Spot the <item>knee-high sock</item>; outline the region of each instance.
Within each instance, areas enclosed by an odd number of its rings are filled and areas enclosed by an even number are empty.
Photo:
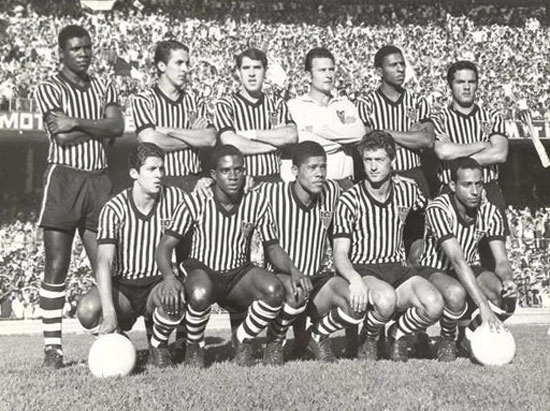
[[[61,347],[62,343],[62,314],[65,301],[65,283],[57,284],[50,284],[42,281],[39,293],[40,297],[40,306],[42,319],[44,343],[47,347],[49,345]]]
[[[160,315],[158,308],[153,312],[153,331],[152,336],[150,342],[153,347],[157,348],[162,345],[166,345],[168,341],[170,335],[179,323],[182,321],[183,317],[176,320],[172,320],[164,317]]]
[[[204,345],[204,340],[205,330],[210,317],[211,310],[211,306],[204,311],[200,311],[194,310],[188,303],[186,313],[186,320],[187,342],[190,343],[199,343],[200,345]]]
[[[430,326],[433,322],[422,317],[419,313],[417,307],[410,307],[401,315],[400,315],[397,321],[397,328],[395,338],[398,339],[406,335],[413,334]]]
[[[258,334],[276,318],[283,305],[275,306],[271,306],[264,302],[255,299],[249,308],[248,313],[243,323],[237,328],[237,339],[241,342],[255,338]]]
[[[464,309],[457,313],[451,311],[446,307],[444,308],[442,316],[440,322],[440,326],[441,330],[440,332],[441,336],[454,340],[456,340],[457,332],[457,325],[459,320],[464,317],[468,310],[468,305],[466,302]]]
[[[334,307],[330,312],[315,323],[313,325],[311,329],[311,335],[312,339],[318,342],[328,337],[333,333],[344,328],[360,324],[363,320],[363,318],[356,319],[348,315],[339,307]]]
[[[383,328],[390,320],[388,319],[384,319],[380,318],[377,312],[372,310],[369,310],[365,318],[364,323],[364,331],[367,337],[374,339],[378,339]]]
[[[270,323],[268,330],[268,334],[271,339],[277,341],[283,341],[286,337],[287,332],[289,328],[296,318],[305,311],[306,305],[296,308],[292,307],[285,303],[282,309],[277,316],[274,321]]]

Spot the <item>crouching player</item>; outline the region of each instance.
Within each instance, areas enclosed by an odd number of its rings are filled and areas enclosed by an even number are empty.
[[[211,188],[187,196],[178,207],[174,220],[159,244],[156,259],[166,279],[173,276],[170,264],[170,256],[179,239],[191,229],[193,234],[191,256],[181,266],[186,275],[185,284],[187,303],[186,319],[187,335],[186,365],[204,368],[204,335],[212,304],[217,303],[230,311],[249,311],[236,333],[237,345],[235,363],[246,367],[253,364],[251,341],[277,317],[285,299],[285,290],[275,275],[250,263],[250,244],[253,231],[258,230],[268,257],[277,270],[289,274],[293,284],[299,284],[307,292],[305,276],[297,269],[278,243],[271,207],[264,196],[257,192],[244,193],[245,173],[243,155],[235,146],[221,145],[214,149],[211,159],[211,176],[214,182]]]
[[[80,301],[77,310],[77,316],[83,327],[93,333],[102,334],[130,330],[140,315],[153,322],[153,332],[149,342],[152,362],[159,367],[171,366],[173,362],[167,347],[168,337],[183,318],[185,312],[183,283],[175,277],[164,280],[155,262],[155,249],[165,229],[172,219],[177,206],[185,194],[178,188],[162,186],[161,180],[164,175],[164,152],[153,143],[140,143],[131,152],[129,158],[129,172],[134,184],[110,200],[102,209],[97,237],[98,243],[98,259],[97,286],[91,289]]]
[[[398,313],[397,325],[391,328],[389,337],[393,340],[389,354],[391,359],[397,361],[408,361],[406,336],[414,333],[432,324],[440,318],[443,308],[443,300],[440,294],[430,282],[418,275],[414,268],[405,266],[403,238],[403,228],[409,212],[425,209],[426,201],[415,181],[393,175],[392,163],[395,158],[395,144],[390,134],[383,131],[373,131],[365,135],[358,148],[364,165],[366,178],[343,194],[337,204],[334,221],[334,260],[337,271],[348,280],[351,306],[356,312],[363,312],[369,304],[373,309],[368,310],[360,337],[359,358],[377,359],[377,341],[385,324],[392,319],[394,312]]]
[[[483,171],[479,163],[471,158],[465,157],[454,160],[451,170],[450,193],[439,196],[428,207],[426,213],[426,249],[421,260],[426,275],[442,294],[446,303],[441,323],[441,338],[436,355],[440,361],[454,361],[457,356],[456,339],[458,321],[462,318],[472,319],[466,331],[466,336],[482,323],[487,323],[493,331],[499,331],[503,326],[502,321],[513,314],[517,292],[505,247],[505,227],[502,214],[496,206],[489,202],[483,200]],[[482,239],[487,239],[496,264],[494,272],[487,270],[479,264],[479,244]]]
[[[289,276],[279,274],[279,278],[285,286],[287,297],[282,309],[275,321],[270,324],[267,332],[268,340],[265,351],[272,353],[269,357],[274,360],[273,365],[283,364],[283,343],[288,329],[294,320],[306,310],[313,323],[309,331],[310,336],[308,345],[316,359],[327,362],[336,361],[329,339],[330,334],[340,329],[361,323],[365,313],[352,311],[349,305],[349,284],[342,278],[330,273],[320,273],[329,235],[332,228],[332,217],[341,189],[337,183],[326,179],[327,169],[327,157],[322,145],[311,141],[306,141],[294,146],[292,153],[292,172],[296,180],[288,183],[264,183],[256,189],[265,194],[273,209],[280,244],[300,271],[307,275],[313,285],[308,305],[307,293],[301,293],[298,284],[294,284]],[[299,291],[296,295],[293,290]]]

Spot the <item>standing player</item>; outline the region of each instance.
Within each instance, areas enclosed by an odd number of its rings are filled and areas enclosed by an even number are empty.
[[[351,311],[349,304],[349,287],[345,280],[330,273],[321,274],[322,264],[326,249],[326,245],[332,226],[332,216],[341,190],[338,184],[326,178],[327,159],[323,146],[311,141],[304,141],[295,146],[292,153],[292,170],[296,181],[286,183],[262,184],[257,190],[265,194],[273,209],[280,245],[288,254],[299,270],[310,278],[314,288],[310,298],[309,312],[314,322],[310,332],[311,338],[308,344],[316,359],[329,362],[336,361],[328,336],[337,330],[361,323],[364,313]],[[278,275],[287,290],[287,300],[277,318],[268,328],[268,342],[266,346],[266,353],[274,353],[267,356],[276,360],[275,365],[283,364],[283,343],[288,329],[294,320],[306,310],[306,301],[294,298],[291,292],[290,277],[283,275]]]
[[[358,355],[362,358],[377,359],[377,341],[384,326],[391,318],[395,311],[402,312],[395,326],[390,329],[390,336],[393,340],[390,351],[390,359],[405,362],[408,358],[406,336],[427,327],[439,319],[443,309],[443,298],[430,282],[418,275],[415,269],[405,265],[405,261],[402,236],[404,224],[409,212],[426,207],[426,200],[413,180],[392,175],[392,162],[395,158],[395,146],[391,135],[383,131],[374,131],[366,134],[359,146],[359,150],[365,169],[366,178],[342,195],[338,201],[334,223],[334,260],[337,271],[349,281],[351,308],[362,312],[370,302],[375,308],[367,313],[362,333],[363,341]]]
[[[368,130],[383,130],[391,134],[397,147],[394,171],[400,175],[411,178],[415,181],[425,197],[430,199],[430,192],[427,180],[422,169],[420,154],[421,150],[432,148],[434,143],[434,128],[429,119],[430,115],[430,107],[426,99],[417,95],[411,91],[403,88],[406,66],[404,56],[399,48],[389,45],[379,49],[375,55],[374,64],[381,77],[381,84],[379,88],[358,101],[358,109],[360,117]],[[422,215],[411,213],[405,228],[404,239],[409,263],[417,264],[422,252],[422,240],[424,228],[424,220]]]
[[[186,274],[185,285],[187,300],[186,322],[187,334],[186,364],[197,367],[204,367],[204,333],[209,317],[212,304],[216,302],[232,311],[248,310],[248,314],[236,333],[237,344],[236,363],[245,366],[252,365],[251,341],[277,317],[285,298],[284,288],[275,275],[253,265],[250,261],[250,242],[254,228],[259,231],[268,258],[278,270],[289,274],[292,293],[296,295],[300,286],[306,294],[308,290],[306,277],[297,269],[278,243],[271,207],[264,196],[257,192],[244,193],[245,172],[243,155],[235,146],[222,145],[215,148],[212,155],[211,174],[214,184],[210,190],[192,194],[185,198],[178,208],[173,222],[159,244],[156,256],[160,268],[166,278],[173,276],[170,261],[171,253],[181,237],[191,230],[193,234],[192,256],[181,265]],[[274,363],[268,357],[267,363]]]
[[[263,52],[254,48],[249,48],[236,57],[236,72],[242,85],[239,91],[221,99],[216,103],[215,118],[215,124],[219,132],[221,143],[233,145],[239,149],[244,155],[246,174],[258,181],[280,181],[280,148],[298,141],[296,127],[288,112],[288,108],[283,100],[277,102],[271,97],[263,93],[262,89],[267,67],[267,58]]]
[[[199,149],[213,146],[216,141],[216,132],[206,117],[206,107],[190,90],[186,90],[189,65],[189,48],[176,40],[165,40],[157,44],[154,57],[154,63],[159,75],[158,83],[132,99],[132,110],[139,142],[149,142],[157,144],[167,153],[165,163],[166,174],[163,182],[178,187],[190,193],[201,176],[202,169],[199,154]],[[181,325],[178,329],[175,343],[177,356],[182,358],[185,335]],[[184,239],[176,252],[180,260],[189,254],[190,239]]]
[[[167,345],[169,335],[181,321],[185,312],[183,283],[177,278],[163,278],[154,259],[155,250],[164,231],[172,221],[177,206],[183,198],[184,192],[175,187],[163,186],[161,182],[164,172],[164,151],[153,143],[139,143],[131,152],[129,158],[129,170],[134,185],[108,201],[101,211],[97,238],[98,250],[97,287],[93,287],[79,302],[77,316],[83,327],[93,333],[111,333],[120,330],[129,331],[139,316],[146,316],[153,324],[152,335],[149,341],[151,355],[155,365],[163,368],[173,364]]]
[[[92,60],[92,46],[90,34],[80,26],[70,25],[61,30],[58,37],[59,52],[63,66],[60,72],[39,85],[36,91],[37,104],[43,116],[50,143],[44,193],[38,225],[44,229],[45,267],[44,278],[40,289],[45,355],[43,366],[49,368],[59,368],[64,364],[61,337],[62,308],[65,302],[65,281],[70,261],[73,238],[77,229],[81,237],[93,271],[95,274],[97,245],[95,235],[100,210],[109,197],[112,186],[106,170],[107,165],[104,144],[105,140],[121,136],[125,127],[118,105],[118,97],[115,89],[87,73]]]
[[[325,48],[312,48],[307,54],[305,60],[305,68],[310,84],[309,94],[288,101],[289,110],[298,127],[299,142],[309,140],[319,143],[324,148],[327,155],[327,177],[338,181],[343,188],[349,188],[353,183],[353,162],[351,145],[359,142],[364,134],[365,130],[355,106],[345,97],[337,97],[333,96],[336,77],[335,59],[332,53]],[[286,161],[284,167],[291,169],[290,161]],[[289,170],[283,170],[283,173],[289,174]]]
[[[443,295],[445,302],[445,307],[441,321],[441,341],[436,355],[440,361],[453,361],[457,355],[455,340],[458,320],[465,316],[468,307],[467,296],[473,320],[468,328],[472,331],[482,322],[487,323],[496,332],[502,327],[501,321],[511,316],[515,308],[517,287],[513,281],[513,274],[507,256],[504,240],[504,223],[502,214],[495,205],[482,199],[483,185],[483,167],[469,156],[454,160],[450,172],[450,193],[439,196],[428,207],[426,213],[426,250],[421,260],[421,264],[427,267],[424,272]],[[482,238],[487,240],[495,262],[494,272],[480,265],[478,248]]]

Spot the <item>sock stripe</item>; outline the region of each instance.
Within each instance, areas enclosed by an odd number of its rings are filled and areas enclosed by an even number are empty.
[[[188,342],[199,343],[203,341],[206,327],[210,318],[211,306],[203,311],[198,311],[194,309],[189,305],[187,307],[186,320],[187,340]]]
[[[276,318],[283,306],[272,307],[261,301],[255,299],[249,308],[247,316],[237,330],[237,337],[240,342],[245,340],[254,338]]]

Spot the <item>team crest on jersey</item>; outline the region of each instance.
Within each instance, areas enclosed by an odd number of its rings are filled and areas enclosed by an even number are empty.
[[[270,122],[272,126],[277,126],[278,124],[278,116],[276,111],[270,111],[269,114]]]
[[[241,224],[241,230],[243,234],[245,237],[249,237],[252,233],[254,228],[254,224],[252,223],[243,221]]]
[[[346,122],[345,111],[343,110],[337,110],[336,113],[338,117],[342,124],[345,124]]]
[[[330,226],[332,219],[332,212],[330,211],[320,211],[320,216],[321,222],[325,230],[329,230],[328,229]]]
[[[418,116],[418,111],[415,107],[409,106],[407,108],[407,115],[408,119],[414,122],[417,120]]]
[[[403,206],[398,206],[398,215],[401,222],[402,223],[404,223],[407,218],[409,211],[409,207]]]
[[[171,224],[172,223],[172,219],[160,219],[161,231],[163,235],[167,230]]]
[[[491,124],[489,121],[485,120],[483,121],[481,121],[481,128],[482,132],[486,135],[489,135],[491,132]]]
[[[482,238],[486,236],[488,234],[484,231],[479,229],[476,229],[474,234],[476,242],[479,242]]]
[[[198,117],[198,112],[194,110],[193,110],[189,112],[189,124],[192,126],[194,124]]]

